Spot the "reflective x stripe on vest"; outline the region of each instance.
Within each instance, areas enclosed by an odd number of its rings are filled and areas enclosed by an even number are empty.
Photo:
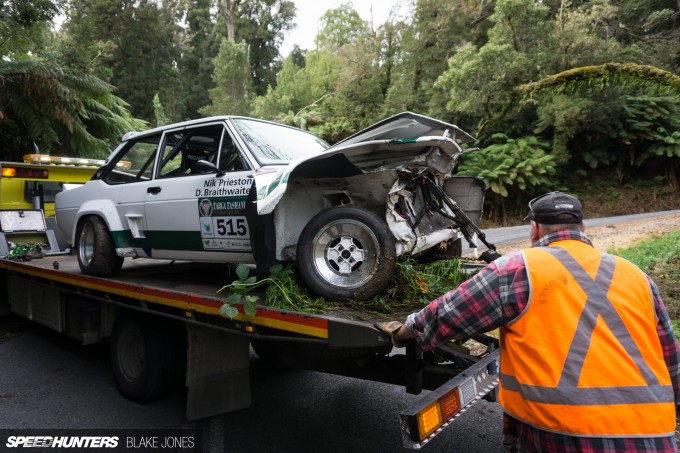
[[[521,384],[512,376],[503,376],[503,384],[506,389],[519,392],[526,400],[554,404],[587,405],[673,402],[674,398],[671,386],[662,386],[642,357],[638,348],[618,313],[606,296],[612,279],[616,263],[612,255],[603,255],[595,280],[592,280],[579,263],[564,249],[554,247],[545,249],[560,261],[576,280],[588,297],[576,329],[557,388],[541,387]],[[636,365],[647,383],[647,387],[637,387],[577,388],[576,389],[598,315],[602,317]]]
[[[501,381],[499,401],[508,414],[539,428],[569,435],[602,437],[625,436],[655,437],[672,435],[675,427],[675,411],[674,394],[654,324],[655,315],[651,291],[644,275],[632,264],[608,254],[602,254],[580,242],[566,240],[562,246],[541,247],[524,251],[531,288],[530,301],[524,313],[510,324],[501,329]],[[634,326],[637,321],[640,327],[632,333],[627,326]]]

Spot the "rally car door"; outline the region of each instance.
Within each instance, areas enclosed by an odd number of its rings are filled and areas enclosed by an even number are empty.
[[[145,215],[148,228],[146,234],[150,249],[144,251],[147,255],[157,258],[217,261],[249,261],[250,249],[250,235],[245,216],[246,199],[252,183],[250,167],[233,143],[223,123],[217,122],[166,132],[159,155],[155,178],[157,184],[150,186],[146,194]]]

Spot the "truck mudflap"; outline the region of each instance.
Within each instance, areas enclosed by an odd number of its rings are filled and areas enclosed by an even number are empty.
[[[454,377],[428,394],[400,413],[400,425],[404,447],[408,449],[420,449],[449,426],[463,413],[474,404],[484,397],[495,391],[498,384],[498,376],[500,349],[495,349],[460,374]]]

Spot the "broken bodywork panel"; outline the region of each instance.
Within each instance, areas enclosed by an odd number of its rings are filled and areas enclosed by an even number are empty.
[[[276,259],[294,259],[298,233],[315,214],[332,206],[348,204],[371,210],[385,220],[396,240],[397,256],[424,251],[439,243],[460,238],[461,219],[441,199],[433,190],[434,186],[439,187],[476,223],[481,216],[484,192],[484,184],[476,178],[459,178],[452,176],[459,158],[466,151],[460,146],[475,139],[454,125],[412,113],[402,113],[379,123],[331,147],[319,155],[294,161],[284,168],[263,168],[254,175],[257,192],[257,210],[260,215],[275,213],[276,233]]]

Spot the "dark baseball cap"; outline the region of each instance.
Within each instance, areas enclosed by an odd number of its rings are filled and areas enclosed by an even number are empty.
[[[556,191],[545,194],[533,199],[529,203],[529,207],[530,211],[526,218],[542,224],[577,224],[582,222],[583,218],[582,206],[579,200],[573,196],[565,193]]]

